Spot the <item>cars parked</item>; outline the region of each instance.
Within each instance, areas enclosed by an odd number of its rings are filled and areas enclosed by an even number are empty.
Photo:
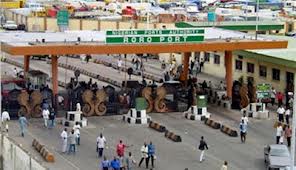
[[[275,170],[286,169],[290,166],[291,160],[291,158],[290,153],[286,145],[273,144],[265,147],[264,148],[264,161],[268,170]]]
[[[3,25],[3,29],[10,30],[17,30],[18,26],[17,25],[14,21],[5,21],[7,22]]]

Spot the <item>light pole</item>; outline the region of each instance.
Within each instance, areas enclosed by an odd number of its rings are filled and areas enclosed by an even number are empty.
[[[292,116],[293,114],[292,127],[292,139],[291,146],[292,144],[291,149],[291,168],[289,169],[293,170],[294,166],[295,158],[295,133],[296,127],[295,129],[296,121],[296,73],[294,73],[294,83],[293,100],[293,112]]]
[[[147,29],[149,29],[150,21],[149,17],[150,19],[150,6],[148,5],[149,10],[148,8],[147,11],[147,20],[146,18],[147,22]],[[151,5],[150,2],[150,1],[151,0],[146,1],[149,2],[147,3]]]
[[[257,39],[258,34],[257,36],[258,33],[258,28],[259,14],[258,16],[259,8],[259,0],[257,0],[256,9],[256,28],[255,33],[255,37],[256,41]]]

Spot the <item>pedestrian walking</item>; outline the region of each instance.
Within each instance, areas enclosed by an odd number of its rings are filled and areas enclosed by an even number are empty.
[[[123,144],[122,140],[120,140],[119,144],[117,144],[116,150],[118,157],[124,156],[125,148],[130,147],[127,145]]]
[[[126,170],[126,162],[124,157],[122,156],[123,157],[119,157],[120,165],[120,170]]]
[[[72,151],[75,155],[76,149],[76,139],[73,128],[72,130],[68,137],[69,139],[69,148],[68,153],[69,155]]]
[[[203,136],[201,136],[201,138],[200,143],[198,148],[201,152],[199,162],[200,160],[200,164],[203,160],[204,162],[204,157],[205,149],[209,150],[208,149],[208,147],[206,142],[205,141]]]
[[[61,136],[62,151],[62,153],[65,153],[67,149],[67,142],[68,138],[67,129],[66,127],[62,132],[60,136]]]
[[[120,162],[115,156],[114,158],[111,162],[110,165],[112,169],[113,170],[120,170]]]
[[[291,145],[292,130],[290,127],[290,125],[287,125],[285,129],[285,137],[287,140],[288,147],[292,146]]]
[[[74,132],[75,136],[76,144],[79,145],[80,145],[80,131],[81,127],[79,123],[80,122],[76,122],[74,126],[73,127]]]
[[[43,110],[42,113],[44,121],[44,125],[47,129],[48,126],[49,114],[50,114],[48,108],[47,108]]]
[[[117,62],[118,72],[119,74],[121,72],[122,62],[121,58],[119,58]]]
[[[278,92],[276,96],[278,101],[278,106],[282,106],[283,104],[283,100],[284,96],[283,93],[279,92]]]
[[[244,143],[245,143],[246,139],[247,131],[247,125],[244,120],[241,120],[240,126],[240,130],[241,142]]]
[[[284,143],[284,132],[282,132],[279,140],[279,144],[283,145]]]
[[[228,170],[228,162],[226,161],[224,161],[223,166],[222,164],[221,170]]]
[[[141,148],[141,159],[138,166],[140,167],[142,163],[144,160],[145,159],[146,168],[148,169],[148,163],[149,159],[148,154],[148,147],[146,143],[146,141],[143,146]]]
[[[131,152],[129,152],[128,157],[126,159],[126,170],[132,170],[132,169],[133,163],[135,166],[136,162],[133,157]]]
[[[275,103],[276,93],[276,89],[275,91],[274,87],[272,87],[270,95],[271,95],[271,103],[273,107]]]
[[[247,118],[246,113],[243,113],[243,115],[241,119],[242,120],[244,120],[244,123],[247,124],[248,124],[248,116]]]
[[[279,122],[276,129],[276,144],[279,144],[279,141],[282,134],[283,130],[281,123]]]
[[[281,104],[277,110],[278,116],[279,123],[280,122],[284,122],[284,116],[285,110]]]
[[[25,116],[22,114],[21,115],[19,119],[19,123],[21,131],[21,136],[24,137],[25,129],[26,131],[26,126],[28,126],[29,125],[27,120]]]
[[[101,163],[101,164],[100,168],[101,166],[101,170],[109,170],[110,165],[110,161],[108,160],[107,159],[105,155]]]
[[[154,165],[155,153],[155,147],[151,141],[150,144],[148,146],[148,165],[150,160],[151,160],[152,169],[153,167],[154,169]]]
[[[52,108],[50,113],[49,116],[50,124],[50,128],[53,128],[55,125],[55,113],[53,108]]]
[[[18,76],[18,73],[17,68],[14,68],[13,73],[15,78],[19,77]]]
[[[100,134],[97,138],[97,147],[98,157],[102,157],[103,156],[103,152],[106,142],[106,140],[102,133],[100,133]]]
[[[80,103],[77,103],[76,106],[76,111],[81,111],[81,107]]]
[[[6,133],[8,133],[8,128],[9,130],[8,125],[8,121],[10,120],[10,116],[8,112],[5,110],[4,110],[1,115],[1,130],[2,132],[5,128]]]
[[[285,112],[285,115],[286,123],[289,124],[289,120],[291,113],[291,111],[289,107],[288,106]]]

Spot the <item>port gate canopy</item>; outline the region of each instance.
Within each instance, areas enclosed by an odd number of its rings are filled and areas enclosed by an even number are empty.
[[[255,39],[254,35],[217,28],[190,28],[186,29],[143,30],[122,30],[98,31],[79,31],[53,32],[0,32],[1,47],[1,51],[10,55],[24,56],[24,71],[29,72],[29,65],[30,55],[51,55],[53,94],[58,95],[58,61],[57,56],[62,56],[66,54],[139,54],[150,53],[154,54],[163,53],[183,53],[183,69],[180,80],[186,82],[188,76],[189,60],[191,52],[204,51],[225,51],[225,65],[226,75],[225,75],[227,90],[227,96],[231,98],[232,88],[232,51],[237,50],[264,49],[287,48],[288,41],[259,38]]]
[[[254,35],[217,28],[191,28],[191,32],[185,33],[187,29],[157,30],[126,30],[94,31],[76,31],[54,32],[0,32],[1,47],[1,51],[13,55],[53,55],[76,54],[123,54],[146,53],[162,53],[183,52],[206,51],[227,51],[251,49],[262,49],[283,48],[287,48],[287,41],[275,40],[258,37],[256,41]]]

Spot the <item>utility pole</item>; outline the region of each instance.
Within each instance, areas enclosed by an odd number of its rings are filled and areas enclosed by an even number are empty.
[[[256,9],[256,24],[255,37],[256,41],[258,36],[257,33],[258,35],[258,29],[259,15],[258,16],[259,8],[259,0],[257,0]]]
[[[148,5],[149,3],[147,11],[147,20],[146,18],[147,22],[147,29],[149,29],[150,21],[150,4],[151,6],[150,0],[148,0]]]
[[[295,154],[295,133],[296,127],[295,129],[296,121],[296,73],[294,73],[294,83],[293,100],[293,112],[292,116],[293,114],[292,127],[292,134],[291,151],[291,168],[289,169],[294,170]]]

